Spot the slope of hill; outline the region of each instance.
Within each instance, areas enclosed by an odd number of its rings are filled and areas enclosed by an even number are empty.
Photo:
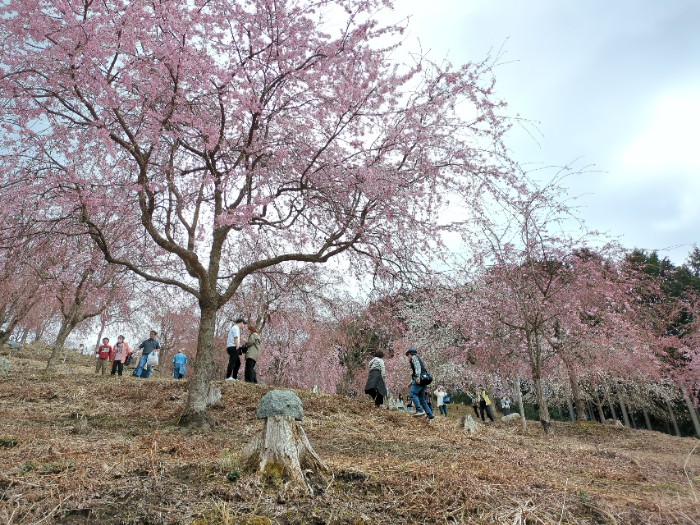
[[[374,409],[369,401],[299,391],[306,412],[302,424],[315,450],[333,471],[333,480],[321,496],[311,497],[289,491],[273,480],[238,471],[239,452],[263,426],[254,416],[258,400],[273,387],[221,381],[223,400],[211,410],[218,425],[209,433],[178,428],[175,423],[186,397],[186,383],[165,378],[95,377],[87,358],[71,357],[56,374],[43,373],[44,364],[34,350],[30,356],[11,356],[9,377],[0,379],[0,523],[123,524],[355,524],[471,523],[476,524],[700,524],[700,440],[591,424],[555,424],[553,435],[545,437],[535,421],[524,436],[518,429],[500,424],[482,426],[474,438],[462,433],[457,417],[437,417],[432,423],[398,412]]]

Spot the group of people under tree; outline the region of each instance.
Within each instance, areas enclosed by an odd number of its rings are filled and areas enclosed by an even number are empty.
[[[427,386],[432,382],[432,378],[422,360],[418,355],[417,350],[410,347],[406,352],[407,359],[411,370],[411,381],[409,395],[412,403],[416,408],[414,416],[427,416],[428,420],[435,419],[428,397]],[[380,350],[376,350],[368,366],[369,371],[364,391],[373,398],[376,407],[381,407],[388,394],[385,363],[383,359],[384,353]],[[436,391],[436,395],[440,411],[443,415],[447,416],[447,409],[444,401],[447,393],[441,385]]]
[[[138,345],[138,350],[132,349],[123,335],[119,335],[115,344],[111,345],[108,337],[104,337],[101,344],[96,351],[96,360],[95,373],[105,375],[106,371],[111,363],[111,375],[122,376],[124,367],[130,365],[138,356],[138,362],[132,374],[133,376],[145,379],[150,377],[154,367],[159,364],[159,352],[161,348],[160,342],[156,338],[158,332],[151,330],[148,338]],[[173,379],[184,379],[186,373],[187,357],[182,351],[178,351],[173,358]]]
[[[409,389],[409,406],[415,407],[414,416],[426,416],[431,421],[434,417],[427,387],[433,380],[424,363],[415,348],[410,348],[405,352],[411,371],[411,381]],[[385,363],[383,359],[384,353],[380,350],[376,350],[368,365],[368,376],[365,386],[365,393],[373,398],[376,407],[381,407],[388,394]],[[478,385],[474,392],[470,397],[475,414],[485,422],[487,416],[493,424],[494,418],[493,404],[483,385]],[[445,416],[449,415],[447,406],[451,400],[444,386],[440,385],[433,393],[436,398],[439,412]],[[510,400],[506,395],[501,398],[501,405],[504,415],[510,414]],[[399,403],[403,403],[403,396],[399,395]]]
[[[157,331],[151,330],[148,338],[138,345],[138,350],[131,348],[123,335],[119,335],[117,342],[111,346],[109,337],[104,337],[96,352],[95,373],[103,375],[111,368],[111,375],[122,376],[124,367],[130,365],[138,357],[137,363],[132,375],[141,378],[148,378],[152,374],[153,368],[159,364],[159,353],[161,345],[157,338]],[[241,366],[241,356],[245,355],[244,378],[246,382],[257,383],[257,374],[256,365],[261,353],[261,339],[256,324],[248,324],[243,318],[239,317],[234,322],[228,333],[226,346],[226,350],[229,357],[225,378],[229,380],[236,380]],[[173,379],[184,379],[186,374],[186,367],[189,361],[187,356],[180,350],[173,356]],[[242,339],[241,330],[247,324],[248,338],[244,344]],[[81,351],[85,347],[81,344]]]

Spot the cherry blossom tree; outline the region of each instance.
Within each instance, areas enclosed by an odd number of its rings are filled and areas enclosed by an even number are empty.
[[[6,343],[10,337],[42,302],[43,291],[43,282],[40,274],[52,264],[45,256],[46,252],[50,252],[50,245],[40,239],[28,239],[19,234],[11,244],[0,249],[0,261],[2,265],[0,272],[0,334],[0,345]]]
[[[207,426],[206,395],[215,370],[213,341],[218,310],[235,296],[246,277],[281,264],[320,264],[342,255],[352,259],[351,273],[386,276],[433,252],[440,232],[451,226],[437,220],[449,194],[471,210],[496,183],[510,183],[515,173],[500,140],[506,128],[494,99],[490,60],[457,68],[420,58],[405,66],[396,61],[396,39],[404,27],[378,25],[372,13],[391,2],[374,0],[199,1],[175,0],[160,4],[145,0],[66,3],[60,0],[7,0],[0,8],[1,31],[0,92],[4,107],[1,168],[4,177],[27,182],[17,191],[41,190],[53,196],[50,212],[79,219],[109,262],[128,269],[150,281],[178,287],[196,298],[200,312],[196,366],[181,423]]]
[[[97,249],[87,236],[77,236],[72,238],[64,239],[59,248],[54,249],[49,256],[53,263],[42,276],[45,287],[45,297],[52,294],[59,306],[60,318],[60,326],[47,363],[47,371],[55,368],[67,339],[75,327],[86,320],[99,316],[107,311],[111,306],[118,308],[127,302],[126,278],[124,269],[106,263]]]

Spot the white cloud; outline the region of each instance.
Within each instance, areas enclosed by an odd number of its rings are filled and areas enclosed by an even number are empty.
[[[616,184],[626,184],[632,181],[639,182],[647,182],[673,178],[675,184],[692,184],[696,187],[700,186],[700,157],[697,153],[700,123],[700,85],[693,90],[665,94],[655,103],[649,119],[642,131],[635,136],[620,153],[614,180]]]

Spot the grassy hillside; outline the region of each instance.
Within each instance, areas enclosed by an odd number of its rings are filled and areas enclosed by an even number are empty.
[[[502,425],[480,426],[478,435],[470,437],[461,432],[458,417],[437,417],[432,423],[400,413],[374,409],[368,400],[299,392],[306,415],[302,424],[315,450],[331,469],[335,477],[323,495],[312,498],[287,491],[276,482],[238,471],[238,453],[263,427],[254,415],[260,397],[272,387],[222,381],[223,401],[211,409],[218,426],[206,433],[179,428],[174,424],[186,398],[186,383],[163,378],[145,380],[93,376],[90,359],[74,356],[54,374],[47,375],[35,351],[29,356],[11,358],[9,377],[0,380],[0,523],[127,524],[357,524],[469,523],[480,524],[700,524],[700,449],[698,440],[591,424],[555,423],[553,436],[543,436],[538,425],[532,421],[525,436],[515,427]]]

